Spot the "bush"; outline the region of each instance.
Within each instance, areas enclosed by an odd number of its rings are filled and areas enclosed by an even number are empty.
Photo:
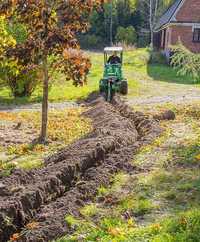
[[[15,97],[29,97],[35,89],[39,82],[39,71],[37,68],[36,70],[34,65],[30,65],[25,67],[23,67],[16,62],[12,60],[9,60],[0,65],[0,74],[1,84],[5,86],[8,86],[11,91],[12,95]]]
[[[171,50],[173,54],[171,55],[171,59],[170,63],[177,71],[178,75],[183,76],[188,75],[192,77],[194,81],[199,83],[200,81],[200,56],[199,52],[198,54],[193,53],[184,46],[183,45],[180,41],[176,46],[171,47]]]
[[[33,92],[37,86],[39,82],[37,78],[38,76],[37,72],[35,69],[34,71],[30,71],[25,74],[21,73],[20,74],[16,76],[11,76],[11,74],[7,80],[6,80],[9,87],[13,96],[16,97],[30,97]]]
[[[137,39],[137,35],[135,30],[133,26],[130,26],[126,28],[119,26],[121,27],[118,27],[116,36],[115,37],[116,42],[119,42],[124,43],[128,45],[132,45],[136,43]]]
[[[26,39],[26,31],[25,27],[21,24],[15,23],[9,24],[5,21],[4,17],[0,17],[0,75],[0,82],[1,86],[7,86],[11,91],[14,97],[19,97],[30,96],[34,90],[38,83],[38,71],[35,67],[35,65],[21,59],[20,60],[16,59],[11,55],[8,55],[8,51],[15,50],[17,44],[22,44]]]
[[[167,60],[165,56],[160,52],[156,51],[152,51],[150,57],[150,63],[153,64],[167,64]]]

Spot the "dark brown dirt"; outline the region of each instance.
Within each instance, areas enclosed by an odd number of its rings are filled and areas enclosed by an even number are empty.
[[[83,114],[92,119],[93,123],[94,129],[89,135],[60,151],[56,154],[46,159],[44,168],[34,170],[27,172],[19,170],[15,170],[11,176],[0,180],[0,241],[4,242],[8,240],[12,234],[18,231],[23,231],[23,235],[19,241],[35,242],[40,241],[47,241],[61,236],[70,231],[64,220],[65,214],[74,214],[78,213],[78,208],[84,205],[84,203],[93,198],[97,191],[98,186],[102,184],[105,185],[109,183],[111,175],[119,170],[125,169],[131,172],[137,172],[137,169],[131,165],[131,161],[135,152],[142,144],[150,142],[161,133],[158,123],[138,112],[134,112],[117,97],[113,101],[112,105],[105,102],[100,96],[90,103],[88,111]],[[31,221],[35,221],[39,222],[37,229],[30,231],[24,226]]]
[[[175,120],[176,116],[174,112],[171,110],[166,110],[158,114],[153,115],[153,117],[154,119],[159,121],[164,120]]]

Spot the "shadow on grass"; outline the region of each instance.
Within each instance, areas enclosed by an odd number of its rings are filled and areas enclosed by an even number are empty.
[[[150,77],[155,81],[159,81],[171,83],[181,84],[190,85],[194,85],[195,83],[195,81],[189,76],[179,76],[177,73],[177,71],[168,65],[162,64],[148,64],[147,68],[147,72]]]

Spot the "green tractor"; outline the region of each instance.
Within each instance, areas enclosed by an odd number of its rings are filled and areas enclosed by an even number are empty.
[[[103,78],[100,80],[99,85],[99,89],[101,94],[102,92],[105,96],[106,101],[111,102],[111,101],[113,97],[116,92],[125,95],[127,95],[128,91],[128,83],[126,79],[124,79],[122,71],[123,55],[123,48],[121,47],[106,47],[104,50],[104,73]],[[112,53],[113,55],[108,58],[109,54],[110,56]]]

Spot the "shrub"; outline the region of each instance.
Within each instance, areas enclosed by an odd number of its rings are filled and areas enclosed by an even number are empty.
[[[0,74],[1,84],[5,86],[8,86],[11,92],[14,97],[29,97],[35,89],[36,87],[39,83],[39,70],[35,68],[35,65],[33,65],[21,66],[18,62],[8,58],[7,61],[1,62],[0,65]]]
[[[118,27],[116,36],[115,37],[116,42],[119,42],[124,43],[128,45],[132,45],[136,43],[137,37],[136,31],[135,30],[133,26],[130,26],[126,28],[119,26],[121,27]]]
[[[0,17],[0,75],[0,82],[1,86],[8,86],[12,93],[14,97],[19,97],[30,96],[34,90],[38,83],[38,69],[35,68],[35,65],[30,63],[30,60],[14,59],[10,53],[18,44],[22,44],[26,39],[26,30],[24,26],[20,24],[16,23],[9,24],[5,21],[4,17]]]
[[[171,48],[172,50],[171,62],[170,63],[174,68],[178,70],[178,72],[177,73],[182,76],[186,75],[190,75],[196,83],[200,81],[200,54],[197,54],[193,53],[185,47],[183,46],[181,42],[179,42],[177,46],[174,46]]]
[[[164,55],[160,52],[156,51],[152,51],[151,54],[150,59],[150,63],[155,64],[167,64],[167,60]]]

